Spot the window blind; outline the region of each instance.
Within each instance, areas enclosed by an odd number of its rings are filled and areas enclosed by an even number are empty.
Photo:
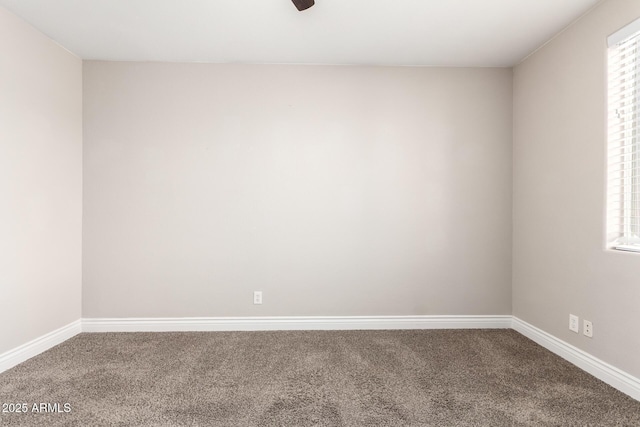
[[[640,50],[640,19],[609,37],[608,94],[608,148],[607,152],[608,174],[607,210],[607,241],[610,247],[617,249],[640,251]]]

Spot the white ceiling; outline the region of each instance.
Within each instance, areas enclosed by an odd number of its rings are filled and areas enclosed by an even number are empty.
[[[47,35],[84,59],[187,62],[244,63],[297,63],[462,66],[513,66],[601,0],[316,0],[316,6],[299,13],[290,0],[0,0],[0,4],[20,16]]]

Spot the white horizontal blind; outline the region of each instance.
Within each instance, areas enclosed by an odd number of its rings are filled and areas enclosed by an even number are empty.
[[[621,249],[640,250],[640,51],[640,31],[630,34],[627,27],[625,37],[609,48],[608,121],[608,189],[607,214],[607,241],[611,247]]]

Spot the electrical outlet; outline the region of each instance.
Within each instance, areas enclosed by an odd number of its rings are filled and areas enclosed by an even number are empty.
[[[569,329],[575,333],[579,333],[579,317],[574,315],[570,314],[569,319]]]
[[[253,302],[255,305],[259,305],[262,304],[262,291],[254,291],[253,298]]]
[[[584,335],[591,338],[592,336],[593,338],[593,326],[591,321],[585,320],[583,322],[583,331]]]

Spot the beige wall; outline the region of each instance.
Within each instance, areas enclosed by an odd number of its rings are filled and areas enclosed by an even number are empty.
[[[0,8],[0,280],[0,354],[81,318],[81,235],[82,183],[82,61],[60,47],[4,9]]]
[[[372,67],[118,63],[85,61],[84,68],[84,201],[83,316],[88,317],[318,315],[511,314],[511,151],[512,73],[510,69],[460,69]],[[252,305],[252,290],[264,291],[264,305]]]
[[[636,0],[608,0],[549,44],[515,68],[514,85],[514,231],[513,310],[514,315],[640,378],[640,335],[636,329],[640,322],[640,255],[604,250],[605,213],[606,75],[606,37],[640,15],[640,3]],[[569,312],[592,321],[594,326],[594,338],[579,335],[568,330]]]

